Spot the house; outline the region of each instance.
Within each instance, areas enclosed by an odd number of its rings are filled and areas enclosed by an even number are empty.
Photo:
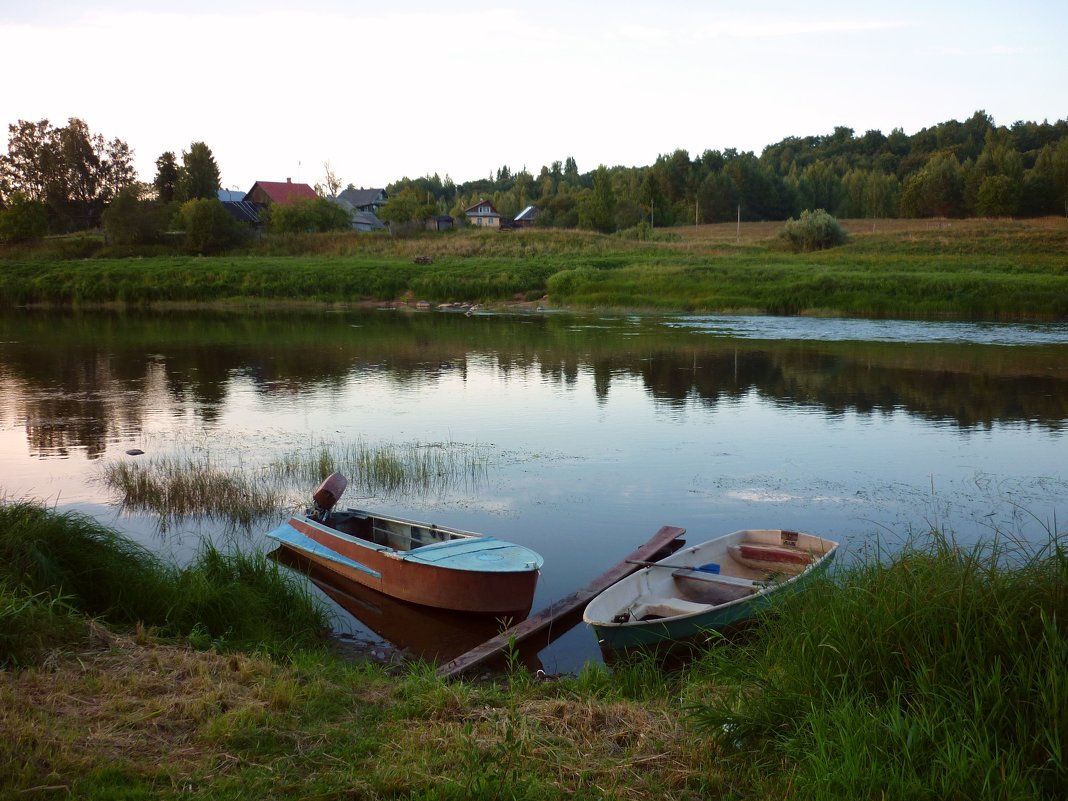
[[[232,218],[253,228],[259,228],[262,224],[259,214],[263,206],[244,199],[246,194],[239,191],[219,189],[217,193],[217,197]]]
[[[366,232],[384,230],[386,226],[373,212],[356,209],[349,201],[343,199],[339,196],[330,198],[328,200],[343,209],[349,214],[352,229],[357,231]]]
[[[369,212],[376,215],[381,208],[388,201],[388,196],[384,189],[374,188],[366,189],[362,188],[358,189],[350,187],[340,193],[338,197],[352,205],[355,210]]]
[[[533,226],[539,210],[535,205],[529,205],[520,212],[515,218],[515,223],[517,227],[524,228],[534,227]]]
[[[444,231],[454,228],[454,218],[449,215],[436,215],[427,219],[426,224],[426,230],[431,231]]]
[[[500,215],[491,202],[485,200],[481,200],[464,211],[469,224],[480,227],[487,227],[500,228]]]
[[[257,181],[244,197],[243,201],[269,206],[275,204],[286,205],[302,200],[313,200],[318,197],[313,188],[307,184],[299,183],[293,183],[289,177],[285,182],[279,182]]]

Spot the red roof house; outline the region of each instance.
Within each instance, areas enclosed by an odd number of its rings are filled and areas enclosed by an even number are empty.
[[[285,182],[257,181],[245,196],[244,201],[262,204],[268,206],[274,204],[287,205],[300,200],[317,199],[317,195],[312,187],[303,183],[293,183],[288,177]]]

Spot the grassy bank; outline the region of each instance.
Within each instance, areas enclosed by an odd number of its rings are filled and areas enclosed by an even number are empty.
[[[292,633],[309,624],[294,620],[257,645],[228,638],[167,639],[128,622],[137,617],[119,586],[100,581],[91,608],[109,610],[107,626],[85,622],[90,597],[80,577],[100,575],[98,564],[115,562],[126,572],[147,558],[118,537],[76,518],[18,504],[0,509],[0,520],[19,534],[2,539],[1,613],[6,637],[0,691],[0,795],[29,798],[429,798],[440,799],[879,798],[1058,799],[1068,793],[1068,684],[1064,669],[1068,643],[1060,630],[1068,610],[1068,560],[1062,535],[1038,553],[1007,552],[996,546],[962,549],[938,535],[843,572],[768,618],[749,640],[696,646],[686,667],[669,671],[651,657],[637,656],[609,668],[592,664],[578,676],[540,682],[518,668],[491,681],[444,683],[420,665],[392,678],[375,666],[348,664],[317,646],[293,647]],[[71,630],[26,625],[28,596],[72,621]],[[204,574],[209,584],[234,586],[221,575]],[[65,546],[64,537],[77,539],[82,549]]]
[[[1052,218],[1028,221],[845,221],[851,235],[847,245],[822,253],[796,254],[786,251],[777,235],[782,224],[754,223],[670,229],[668,240],[641,242],[583,232],[527,230],[502,233],[467,231],[402,239],[354,234],[328,234],[264,239],[232,255],[208,258],[175,256],[68,258],[70,249],[55,241],[32,249],[9,250],[0,262],[0,307],[33,304],[146,304],[282,302],[346,303],[404,301],[495,303],[548,298],[556,306],[705,311],[860,314],[884,316],[1060,319],[1068,317],[1068,220]]]

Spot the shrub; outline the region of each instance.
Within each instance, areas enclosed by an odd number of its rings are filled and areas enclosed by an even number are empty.
[[[46,205],[38,201],[29,200],[20,194],[16,194],[10,206],[6,209],[0,209],[0,241],[9,242],[22,242],[42,238],[48,231],[48,218]]]
[[[203,255],[221,252],[239,243],[242,237],[242,232],[238,224],[226,210],[222,203],[216,199],[194,199],[182,204],[179,214],[179,220],[186,233],[186,247],[190,252]]]
[[[117,245],[149,244],[158,240],[166,226],[165,209],[158,203],[140,200],[134,190],[128,188],[121,190],[110,206],[103,212],[103,224],[109,243]]]
[[[351,226],[350,216],[343,208],[323,198],[317,198],[298,201],[290,204],[272,206],[267,216],[269,231],[280,233],[308,233],[349,230]]]
[[[843,244],[846,240],[846,235],[836,219],[823,209],[802,211],[798,219],[791,218],[785,223],[781,236],[795,252],[806,252],[830,248]]]

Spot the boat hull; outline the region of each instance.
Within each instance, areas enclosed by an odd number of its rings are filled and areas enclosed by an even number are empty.
[[[332,528],[306,516],[296,515],[268,534],[282,547],[345,579],[408,602],[441,609],[482,614],[524,614],[530,610],[542,562],[541,557],[528,549],[488,537],[393,519],[389,522],[431,531],[437,536],[446,535],[443,540],[427,546],[403,550],[365,540]]]
[[[829,567],[839,544],[810,535],[778,530],[745,530],[684,549],[616,583],[592,600],[584,614],[584,620],[592,627],[602,647],[620,649],[691,639],[707,631],[721,631],[745,624],[793,593],[801,590]],[[763,560],[789,572],[777,573],[751,558],[753,549],[764,548]],[[808,558],[793,558],[796,553]]]

